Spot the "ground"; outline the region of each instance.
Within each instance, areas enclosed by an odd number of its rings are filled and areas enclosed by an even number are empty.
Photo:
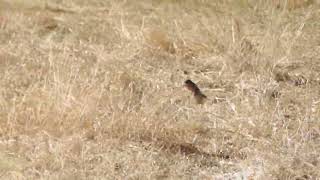
[[[98,0],[87,1],[81,0],[0,0],[0,165],[1,179],[298,179],[320,179],[320,170],[320,5],[319,1],[293,0],[284,1],[270,0],[215,0],[142,0],[138,1]],[[188,79],[196,82],[208,99],[204,104],[197,104],[192,95],[182,84]]]

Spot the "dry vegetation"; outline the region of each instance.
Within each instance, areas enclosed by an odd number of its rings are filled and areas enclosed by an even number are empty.
[[[95,0],[88,1],[80,0],[0,0],[0,161],[1,179],[203,179],[219,179],[234,178],[255,179],[320,179],[320,6],[318,1],[294,0],[285,1],[245,0],[143,0],[139,1]],[[187,78],[196,81],[209,98],[205,104],[197,106],[189,92],[181,86]]]

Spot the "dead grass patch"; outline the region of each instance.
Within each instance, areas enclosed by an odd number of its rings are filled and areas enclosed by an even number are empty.
[[[75,0],[56,3],[52,1],[0,1],[0,139],[2,179],[139,179],[238,178],[273,179],[315,179],[319,177],[319,118],[320,113],[319,92],[318,32],[320,28],[317,22],[319,15],[317,4],[309,1],[294,1],[280,2],[281,9],[274,9],[278,2],[272,1],[138,1],[90,1]],[[209,100],[201,105],[195,105],[189,92],[182,87],[186,78],[198,83]]]

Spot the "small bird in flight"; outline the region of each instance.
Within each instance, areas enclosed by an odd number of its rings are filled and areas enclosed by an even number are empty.
[[[207,100],[207,96],[203,94],[199,88],[195,83],[188,79],[184,82],[184,86],[193,93],[195,99],[197,104],[203,104],[205,100],[206,98]]]

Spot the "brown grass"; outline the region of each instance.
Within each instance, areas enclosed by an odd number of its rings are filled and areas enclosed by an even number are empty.
[[[253,1],[249,0],[233,1],[154,0],[130,1],[85,1],[81,0],[61,1],[12,1],[0,0],[0,159],[1,179],[224,179],[233,178],[256,179],[319,179],[320,160],[319,156],[320,148],[320,75],[320,45],[319,1],[280,1]],[[183,82],[192,78],[209,98],[204,105],[196,105],[189,91],[183,88]]]

